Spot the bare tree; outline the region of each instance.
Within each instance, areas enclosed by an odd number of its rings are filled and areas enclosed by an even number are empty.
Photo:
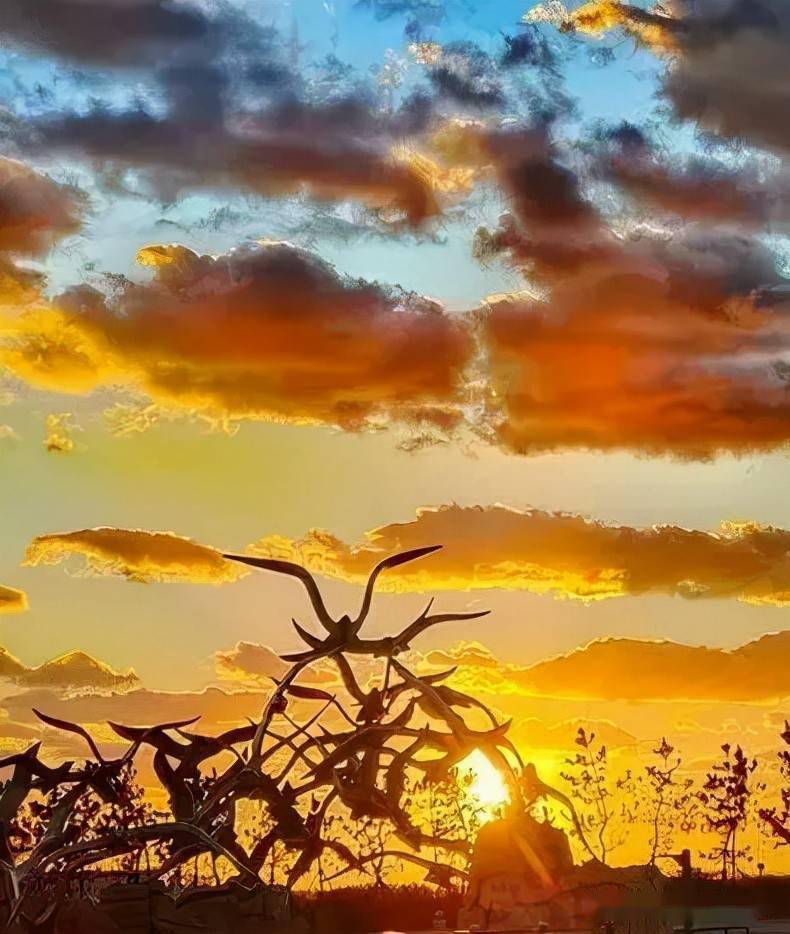
[[[708,828],[719,836],[719,843],[705,857],[720,865],[721,879],[736,878],[738,871],[738,860],[747,854],[749,848],[740,844],[740,834],[746,824],[749,804],[752,794],[751,777],[757,766],[757,760],[747,758],[739,745],[734,748],[729,744],[723,744],[721,748],[724,753],[722,760],[716,763],[707,774],[704,786],[698,793],[698,797],[704,808]]]

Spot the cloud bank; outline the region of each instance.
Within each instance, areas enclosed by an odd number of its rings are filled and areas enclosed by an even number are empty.
[[[124,384],[144,391],[161,403],[224,417],[338,425],[351,431],[392,420],[449,429],[460,420],[458,389],[460,373],[470,358],[473,343],[467,331],[434,300],[341,275],[316,255],[285,242],[263,242],[214,258],[177,246],[153,246],[141,251],[140,260],[156,272],[149,285],[126,285],[115,301],[90,288],[77,289],[61,297],[56,306],[20,315],[0,360],[20,377],[39,387],[81,394],[102,386]]]
[[[501,506],[445,506],[421,509],[413,520],[383,526],[367,533],[365,542],[349,545],[327,532],[314,531],[299,541],[273,536],[250,546],[250,552],[300,561],[319,574],[361,584],[379,558],[397,551],[441,543],[445,548],[420,563],[393,570],[380,586],[402,591],[494,589],[516,590],[589,600],[648,594],[667,594],[688,599],[727,598],[779,606],[790,605],[790,531],[751,523],[725,523],[716,531],[698,531],[669,526],[643,528],[609,525],[576,515],[532,510],[521,511]]]

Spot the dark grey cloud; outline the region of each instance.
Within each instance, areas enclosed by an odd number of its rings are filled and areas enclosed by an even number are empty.
[[[695,121],[703,132],[784,153],[790,151],[790,127],[785,117],[790,99],[790,5],[784,0],[674,0],[667,11],[648,11],[628,3],[588,3],[572,13],[562,25],[566,30],[598,34],[618,25],[644,45],[667,57],[668,66],[663,81],[663,92],[680,120]]]
[[[706,130],[781,152],[790,151],[790,127],[785,117],[790,101],[790,5],[781,0],[698,0],[685,4],[688,12],[676,34],[680,53],[664,79],[665,92],[680,118],[696,120]]]
[[[742,160],[734,165],[716,159],[707,154],[677,155],[652,141],[649,135],[634,125],[626,123],[600,130],[593,135],[594,162],[592,170],[595,175],[616,185],[619,191],[649,211],[674,215],[684,220],[720,224],[738,225],[751,229],[769,227],[775,231],[784,228],[790,218],[790,177],[786,169],[763,169],[753,160]]]
[[[0,7],[0,30],[6,43],[11,43],[31,52],[59,56],[78,63],[108,65],[154,65],[173,54],[214,47],[220,42],[222,29],[218,21],[210,19],[198,7],[166,0],[4,0]]]
[[[264,194],[290,193],[306,186],[317,198],[358,200],[374,208],[385,208],[417,225],[438,211],[429,182],[412,167],[393,158],[390,150],[404,129],[413,129],[423,121],[418,100],[411,99],[393,117],[382,117],[358,100],[344,100],[321,106],[296,101],[277,105],[257,114],[229,113],[226,104],[226,86],[222,72],[209,66],[172,69],[165,77],[172,107],[167,115],[160,117],[143,107],[121,113],[100,106],[87,114],[55,114],[29,128],[28,146],[34,151],[64,154],[137,169],[159,196],[170,201],[184,190],[233,188]]]
[[[428,75],[434,89],[440,98],[445,98],[463,106],[470,106],[474,108],[488,108],[501,107],[505,100],[505,92],[498,78],[496,66],[489,55],[472,42],[466,41],[459,41],[443,45],[439,62],[429,69]]]

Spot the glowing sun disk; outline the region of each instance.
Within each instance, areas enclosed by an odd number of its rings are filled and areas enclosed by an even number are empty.
[[[468,791],[485,807],[491,808],[503,805],[509,800],[509,793],[501,774],[479,750],[475,750],[459,764],[459,771],[462,775],[465,771],[471,771],[473,779]]]

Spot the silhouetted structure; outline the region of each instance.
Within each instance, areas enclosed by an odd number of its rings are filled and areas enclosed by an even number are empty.
[[[364,874],[370,860],[327,832],[329,813],[338,809],[352,820],[383,820],[400,843],[380,854],[424,867],[430,880],[446,887],[466,876],[453,861],[454,854],[469,855],[469,840],[433,834],[415,823],[405,804],[407,776],[416,774],[431,782],[443,779],[472,751],[479,748],[506,777],[513,801],[518,802],[521,790],[513,768],[520,760],[502,725],[482,703],[443,684],[452,671],[420,677],[396,658],[424,630],[447,621],[480,618],[483,612],[430,614],[431,605],[399,634],[371,640],[360,635],[380,573],[434,552],[436,545],[387,557],[370,574],[358,616],[332,619],[313,576],[300,565],[274,559],[228,555],[230,559],[298,578],[305,586],[326,638],[317,639],[293,622],[308,650],[283,656],[292,666],[277,683],[257,722],[211,737],[188,730],[195,720],[141,726],[109,725],[129,746],[119,759],[105,759],[93,737],[81,726],[36,712],[45,724],[83,737],[90,755],[83,763],[66,762],[52,769],[41,760],[39,744],[0,762],[14,771],[0,792],[0,854],[6,927],[24,930],[49,923],[69,893],[96,877],[96,870],[123,869],[133,883],[149,888],[164,879],[180,889],[184,880],[198,882],[200,859],[210,865],[214,883],[252,892],[262,889],[261,872],[277,851],[285,857],[287,889],[319,865],[325,852],[342,865],[335,876],[353,870]],[[353,715],[332,693],[296,682],[307,665],[331,658],[357,711]],[[168,801],[169,815],[154,812],[134,785],[134,761],[146,749]],[[240,838],[236,812],[243,802],[264,802],[268,823],[246,848]],[[363,689],[351,663],[358,655],[382,658],[380,684]],[[317,712],[299,724],[288,713],[290,699],[321,704]],[[478,709],[491,726],[474,730],[458,711]],[[207,763],[221,759],[221,767],[208,772]],[[427,859],[426,847],[446,858]]]

